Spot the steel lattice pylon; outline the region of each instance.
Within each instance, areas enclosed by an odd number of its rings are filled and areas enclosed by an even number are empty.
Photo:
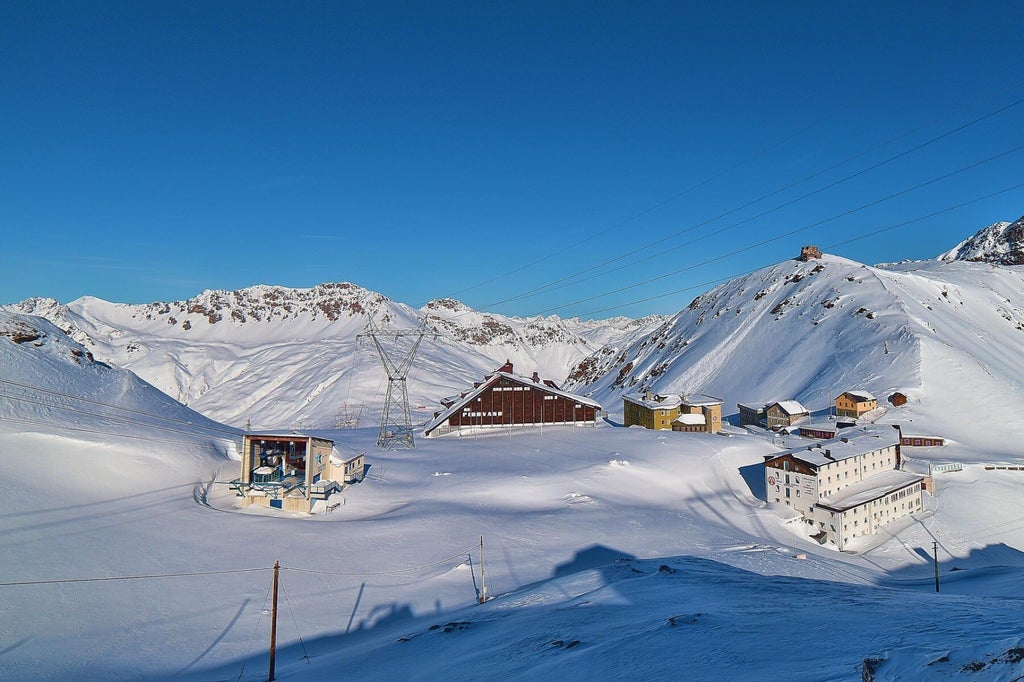
[[[406,380],[416,353],[424,337],[428,335],[436,337],[438,333],[428,331],[425,321],[416,329],[394,330],[383,330],[377,327],[370,317],[365,331],[356,338],[368,337],[372,340],[388,379],[388,385],[377,443],[378,447],[385,450],[414,448],[415,444],[412,427]],[[382,338],[392,338],[396,340],[406,337],[413,337],[412,345],[403,352],[389,353],[382,342]]]

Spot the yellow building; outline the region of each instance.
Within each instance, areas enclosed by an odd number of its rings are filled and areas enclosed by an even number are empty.
[[[657,395],[647,391],[643,394],[623,394],[623,417],[625,426],[639,425],[649,429],[715,433],[720,430],[722,425],[722,400],[711,396],[703,395]]]
[[[722,408],[723,400],[715,397],[701,394],[702,395],[686,395],[680,396],[679,416],[673,423],[672,427],[674,431],[716,433],[722,428]]]
[[[866,391],[860,390],[848,391],[843,393],[835,399],[836,416],[858,419],[864,414],[877,408],[877,400],[873,395]]]
[[[623,394],[623,414],[625,426],[640,425],[647,429],[662,430],[671,430],[673,421],[680,415],[681,398],[677,396],[660,396],[647,391],[643,394]]]

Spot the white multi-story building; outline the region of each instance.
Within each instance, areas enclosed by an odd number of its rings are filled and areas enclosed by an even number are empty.
[[[840,550],[854,537],[875,532],[878,526],[921,509],[921,495],[923,477],[897,470],[900,465],[900,441],[898,432],[888,427],[860,427],[843,431],[843,436],[785,451],[770,457],[765,461],[766,501],[787,505],[801,513],[809,525],[814,525],[816,540],[833,544]]]
[[[924,477],[908,472],[895,470],[877,474],[844,489],[833,496],[820,499],[805,516],[805,520],[814,530],[814,537],[823,544],[827,543],[835,545],[837,549],[843,550],[848,542],[858,536],[872,534],[881,526],[908,515],[922,511],[922,484]]]

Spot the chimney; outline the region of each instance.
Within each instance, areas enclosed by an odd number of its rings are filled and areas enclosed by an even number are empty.
[[[532,377],[532,381],[535,383],[539,383],[540,381],[539,373],[536,371],[534,371]]]
[[[497,371],[508,373],[510,374],[513,373],[513,364],[510,360],[506,360],[506,363]]]

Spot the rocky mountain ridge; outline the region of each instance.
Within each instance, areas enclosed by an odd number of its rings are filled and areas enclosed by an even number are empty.
[[[172,397],[215,418],[238,426],[250,419],[265,425],[317,424],[330,425],[341,419],[339,412],[355,405],[369,419],[379,407],[383,372],[369,341],[361,337],[371,316],[380,328],[417,328],[423,321],[432,332],[421,350],[409,382],[411,397],[428,414],[439,398],[456,391],[511,359],[523,372],[538,372],[561,383],[572,365],[608,342],[628,339],[660,323],[663,318],[595,320],[561,319],[556,316],[521,318],[478,312],[453,299],[436,299],[418,310],[353,284],[344,282],[299,289],[261,285],[235,291],[208,290],[188,300],[137,305],[111,303],[87,296],[64,305],[52,299],[29,299],[9,308],[48,319],[105,362],[130,369]]]
[[[938,256],[938,260],[945,261],[961,260],[979,262],[985,262],[1003,265],[1024,265],[1024,216],[1013,222],[998,222],[984,228],[952,249]]]

